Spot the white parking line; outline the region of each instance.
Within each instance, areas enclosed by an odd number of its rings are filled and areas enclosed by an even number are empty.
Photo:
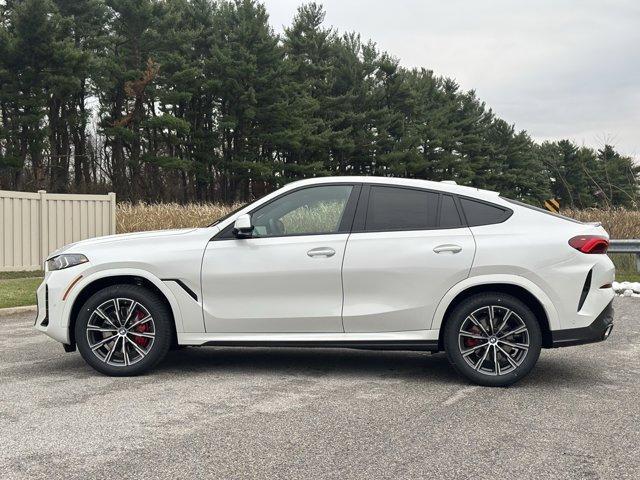
[[[462,389],[453,395],[443,402],[443,406],[449,406],[454,404],[462,400],[466,397],[471,393],[480,388],[480,386],[473,386],[467,387]]]

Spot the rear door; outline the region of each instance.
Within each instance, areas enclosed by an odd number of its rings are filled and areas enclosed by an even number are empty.
[[[436,307],[449,288],[468,277],[475,251],[475,243],[470,229],[463,224],[457,199],[450,195],[421,189],[383,185],[371,185],[363,188],[352,233],[347,243],[343,268],[343,282],[344,294],[343,321],[345,332],[385,332],[423,330],[429,328]]]

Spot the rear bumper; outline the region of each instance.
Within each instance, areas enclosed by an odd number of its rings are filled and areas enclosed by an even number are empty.
[[[614,312],[612,300],[589,326],[580,328],[551,331],[552,348],[578,345],[599,342],[607,339],[613,327],[613,318]]]

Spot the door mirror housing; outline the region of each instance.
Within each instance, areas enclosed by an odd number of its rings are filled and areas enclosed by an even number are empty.
[[[251,216],[248,214],[243,214],[236,218],[234,223],[233,234],[236,238],[251,238],[254,227],[251,223]]]

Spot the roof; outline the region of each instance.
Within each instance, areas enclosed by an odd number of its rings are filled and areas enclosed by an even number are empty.
[[[499,194],[499,192],[454,184],[447,182],[440,182],[418,179],[413,179],[394,177],[360,176],[328,176],[305,179],[294,182],[288,185],[297,186],[311,184],[315,184],[339,182],[352,182],[406,186],[436,190],[454,194],[467,195],[475,197],[495,199]]]

